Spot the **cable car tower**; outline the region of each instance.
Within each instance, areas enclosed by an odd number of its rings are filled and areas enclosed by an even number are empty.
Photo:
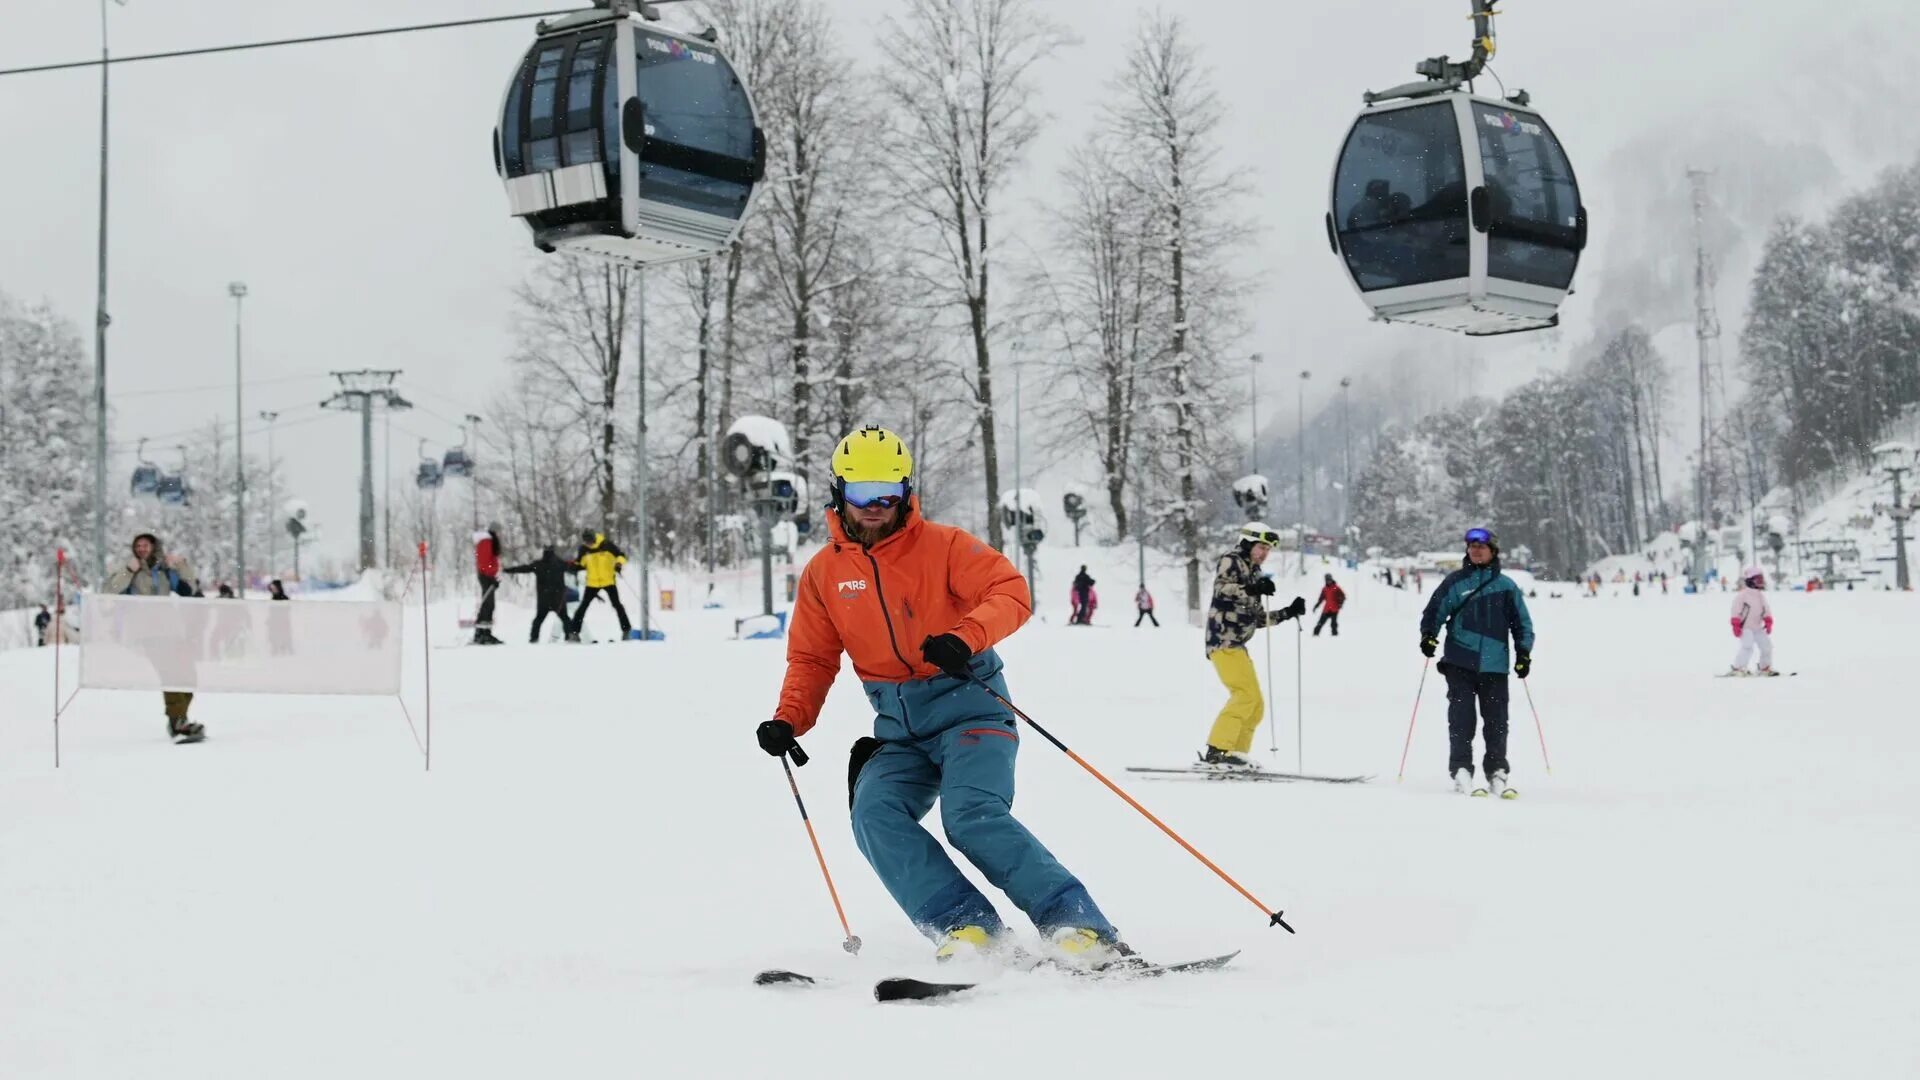
[[[1472,0],[1473,54],[1459,63],[1444,55],[1414,65],[1422,80],[1366,94],[1336,161],[1326,226],[1330,247],[1342,259],[1353,285],[1376,318],[1483,336],[1555,326],[1588,235],[1587,217],[1567,155],[1524,89],[1499,98],[1478,96],[1471,86],[1495,53],[1494,0]]]

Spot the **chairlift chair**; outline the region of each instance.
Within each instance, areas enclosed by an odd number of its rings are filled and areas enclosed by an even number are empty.
[[[537,37],[508,84],[493,141],[495,167],[505,185],[512,214],[525,221],[539,250],[583,253],[644,266],[703,257],[728,250],[748,216],[755,189],[764,177],[766,149],[750,93],[710,30],[696,36],[664,27],[651,7],[635,0],[595,0],[595,8],[538,24]]]
[[[425,452],[425,439],[420,442],[420,459],[417,469],[416,480],[417,487],[424,490],[437,489],[444,484],[443,464]]]

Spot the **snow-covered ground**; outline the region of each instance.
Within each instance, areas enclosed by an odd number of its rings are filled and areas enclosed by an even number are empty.
[[[1227,971],[1122,985],[1013,974],[941,1006],[877,1006],[868,988],[881,975],[937,974],[919,940],[863,864],[847,831],[844,750],[869,724],[857,691],[836,689],[799,778],[863,954],[849,957],[780,768],[753,744],[781,677],[783,643],[726,641],[736,610],[664,612],[665,643],[527,647],[512,591],[499,621],[510,646],[410,654],[416,719],[421,660],[434,668],[433,770],[426,774],[405,717],[388,700],[204,697],[193,710],[212,736],[197,747],[168,744],[156,694],[87,692],[65,717],[62,768],[51,768],[49,649],[0,656],[0,1077],[644,1076],[648,1077],[1315,1076],[1901,1076],[1920,1071],[1916,754],[1910,656],[1920,600],[1876,591],[1776,595],[1778,662],[1796,678],[1717,681],[1732,649],[1722,595],[1533,600],[1539,640],[1533,690],[1556,769],[1546,776],[1525,694],[1516,694],[1511,752],[1520,801],[1469,800],[1447,793],[1442,682],[1428,676],[1405,782],[1394,778],[1421,669],[1415,621],[1422,597],[1336,570],[1351,599],[1340,639],[1275,635],[1278,766],[1294,766],[1295,649],[1303,655],[1305,768],[1376,777],[1360,786],[1142,781],[1123,765],[1185,763],[1200,745],[1223,695],[1180,608],[1177,570],[1157,561],[1151,573],[1165,628],[1132,630],[1133,552],[1043,552],[1046,614],[1004,646],[1015,700],[1294,922],[1289,937],[1039,737],[1025,737],[1017,812],[1080,875],[1136,948],[1169,961],[1244,948]],[[1064,627],[1066,581],[1082,560],[1101,581],[1100,626]],[[836,980],[808,992],[755,988],[752,973],[780,965]],[[453,640],[454,606],[436,608],[436,641]]]

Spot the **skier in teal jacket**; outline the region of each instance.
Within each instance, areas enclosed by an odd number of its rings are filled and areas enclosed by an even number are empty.
[[[1450,751],[1448,769],[1459,791],[1469,791],[1473,775],[1472,754],[1476,701],[1485,744],[1483,771],[1492,794],[1506,796],[1509,768],[1507,759],[1509,636],[1514,645],[1513,673],[1523,679],[1529,676],[1534,630],[1519,587],[1501,572],[1497,537],[1488,529],[1475,527],[1466,531],[1466,564],[1446,577],[1432,594],[1421,617],[1421,652],[1433,658],[1443,629],[1447,638],[1438,668],[1448,681]]]

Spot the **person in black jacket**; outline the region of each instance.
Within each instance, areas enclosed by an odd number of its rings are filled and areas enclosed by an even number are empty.
[[[41,605],[39,611],[33,620],[37,635],[37,645],[42,647],[46,646],[47,631],[52,621],[52,617],[46,605]]]
[[[533,574],[536,589],[537,609],[530,631],[530,643],[538,643],[540,629],[548,614],[558,615],[563,628],[570,627],[566,610],[566,574],[580,569],[579,564],[560,558],[552,546],[546,546],[538,560],[526,564],[503,568],[505,574]]]
[[[1096,581],[1087,573],[1087,566],[1083,564],[1072,582],[1071,591],[1073,609],[1069,624],[1090,625],[1092,602],[1092,591]]]

